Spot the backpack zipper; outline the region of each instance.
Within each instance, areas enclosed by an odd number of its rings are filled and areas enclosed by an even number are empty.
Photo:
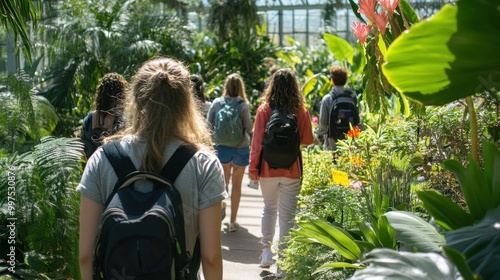
[[[181,255],[182,251],[180,247],[180,245],[176,236],[173,223],[173,218],[169,213],[164,210],[160,208],[154,208],[150,210],[144,213],[144,214],[141,218],[149,214],[154,215],[162,219],[167,223],[170,236],[171,236],[175,244],[177,253]]]

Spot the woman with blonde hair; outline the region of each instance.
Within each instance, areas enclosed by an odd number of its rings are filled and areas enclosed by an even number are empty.
[[[245,170],[249,163],[249,156],[250,134],[253,124],[251,119],[249,106],[245,91],[245,85],[240,75],[235,73],[228,76],[225,80],[223,92],[222,96],[214,100],[207,116],[207,120],[212,126],[214,132],[217,155],[223,167],[225,180],[226,189],[229,193],[228,187],[231,178],[232,185],[231,195],[231,211],[229,227],[229,231],[234,232],[240,227],[236,221],[241,195],[241,186]],[[222,119],[229,116],[223,115],[226,109],[230,111],[233,107],[238,117],[235,125],[239,127],[237,135],[237,140],[230,144],[222,141],[222,137],[218,137],[218,131],[225,133],[231,129],[222,126]]]
[[[298,136],[296,149],[299,149],[300,144],[305,145],[312,144],[314,139],[309,112],[306,108],[304,98],[300,90],[294,73],[288,69],[279,69],[272,75],[262,97],[262,102],[257,111],[251,148],[249,174],[251,180],[260,181],[261,188],[264,204],[261,229],[262,233],[261,243],[262,247],[261,262],[261,267],[269,267],[273,262],[273,256],[271,250],[271,243],[274,239],[276,223],[279,214],[279,239],[278,254],[282,253],[284,237],[288,234],[294,223],[295,213],[297,209],[297,202],[301,187],[302,170],[299,150],[292,159],[288,168],[272,166],[271,161],[267,161],[262,154],[265,130],[271,115],[276,113],[273,109],[283,109],[292,114],[291,118],[295,118]],[[281,276],[281,271],[278,267],[277,276]],[[279,161],[281,157],[273,161]]]
[[[220,228],[221,224],[220,217],[221,201],[227,197],[221,165],[213,152],[210,130],[202,114],[197,108],[191,89],[190,73],[182,63],[173,59],[160,57],[150,60],[143,64],[132,79],[125,106],[126,125],[123,131],[105,140],[116,142],[121,146],[131,160],[137,170],[158,173],[178,148],[183,145],[191,145],[197,148],[197,152],[189,160],[173,184],[180,194],[183,207],[186,250],[193,255],[197,238],[199,237],[202,267],[205,279],[222,279],[222,261]],[[86,280],[91,279],[93,274],[92,261],[95,237],[98,231],[99,221],[106,201],[118,179],[116,174],[101,147],[88,162],[77,190],[81,193],[80,220],[80,264],[82,279]],[[141,181],[137,181],[134,188],[138,191],[147,192],[150,187]]]

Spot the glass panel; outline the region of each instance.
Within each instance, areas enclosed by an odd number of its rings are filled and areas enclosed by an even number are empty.
[[[287,10],[283,11],[283,32],[285,33],[289,32],[293,32],[293,27],[294,23],[293,12],[292,10]]]
[[[322,26],[322,19],[323,19],[321,10],[309,10],[309,32],[315,32],[313,33],[319,32],[319,31]]]
[[[295,10],[294,18],[295,20],[294,28],[294,32],[306,32],[307,30],[307,24],[306,26],[307,18],[307,10]]]

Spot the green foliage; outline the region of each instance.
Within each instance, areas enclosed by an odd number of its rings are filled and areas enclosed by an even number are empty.
[[[396,232],[395,239],[406,244],[410,244],[422,252],[434,252],[438,253],[442,252],[441,246],[444,246],[445,241],[442,235],[429,223],[418,216],[409,212],[401,211],[390,211],[384,214],[384,215],[388,220],[391,226]]]
[[[207,22],[208,28],[214,32],[219,39],[223,40],[230,39],[235,33],[242,34],[251,34],[255,26],[259,24],[258,10],[255,1],[243,0],[214,0],[210,2]]]
[[[39,141],[41,137],[50,135],[54,129],[58,121],[54,109],[46,99],[40,96],[35,95],[36,91],[32,89],[31,80],[26,73],[20,72],[9,76],[1,81],[0,92],[0,103],[2,103],[4,109],[0,113],[0,148],[10,153],[29,150],[33,145]]]
[[[178,18],[172,10],[158,15],[150,1],[138,0],[97,1],[85,0],[60,1],[54,10],[58,13],[46,18],[41,24],[40,41],[44,43],[45,57],[51,61],[50,67],[42,74],[44,83],[39,94],[47,98],[56,109],[61,121],[56,130],[59,135],[72,135],[83,117],[93,106],[95,90],[99,80],[105,73],[116,72],[129,78],[142,63],[157,55],[168,56],[187,61],[190,57],[191,47],[189,40],[191,31],[183,20]]]
[[[458,1],[456,6],[447,5],[431,19],[414,26],[408,32],[400,37],[389,47],[383,69],[389,80],[398,90],[413,99],[426,104],[443,104],[472,95],[477,92],[494,88],[500,79],[500,56],[492,56],[500,42],[497,27],[500,23],[500,12],[497,8],[497,0],[487,1]],[[417,79],[408,79],[408,73],[420,77]],[[482,51],[472,51],[479,49]]]
[[[299,211],[296,217],[298,221],[306,222],[318,219],[327,220],[348,229],[356,227],[357,221],[365,219],[363,208],[363,198],[358,190],[341,186],[332,186],[331,169],[333,165],[331,152],[321,150],[317,147],[312,146],[303,150],[304,171],[303,186],[299,201]],[[341,261],[342,257],[329,247],[318,244],[304,243],[305,238],[292,232],[284,252],[285,259],[279,263],[288,272],[290,279],[344,279],[353,273],[348,270],[323,270],[319,273],[313,274],[323,264],[333,261]]]
[[[469,226],[485,217],[487,211],[500,206],[500,175],[497,171],[500,167],[500,152],[495,144],[487,142],[483,142],[483,150],[484,166],[482,171],[477,163],[471,157],[468,167],[463,167],[457,160],[446,160],[442,165],[447,169],[453,172],[459,181],[469,213],[460,210],[457,206],[451,207],[450,201],[444,196],[429,191],[418,193],[419,198],[423,201],[424,206],[442,227],[447,230],[453,230],[465,226]],[[444,209],[443,205],[449,205]]]
[[[213,99],[222,95],[224,81],[227,76],[232,73],[240,73],[245,83],[247,96],[252,104],[251,108],[254,112],[260,103],[260,94],[263,89],[264,81],[268,74],[268,70],[266,67],[266,61],[270,58],[275,57],[275,47],[265,32],[265,25],[255,34],[236,33],[229,39],[225,40],[217,39],[213,40],[208,37],[204,36],[195,41],[196,48],[194,57],[190,67],[192,72],[201,75],[207,84],[205,91],[206,95]]]
[[[333,154],[329,151],[323,151],[320,147],[316,146],[310,146],[302,149],[303,172],[301,194],[306,195],[315,193],[318,188],[325,186],[331,186],[333,182],[331,172],[334,166],[333,161]]]
[[[366,218],[366,216],[363,211],[365,204],[359,190],[355,190],[351,188],[340,186],[326,186],[324,187],[318,186],[314,191],[308,194],[299,196],[299,211],[297,214],[297,220],[302,221],[313,220],[318,218],[323,219],[348,229],[354,228],[357,222]]]
[[[369,264],[367,268],[356,271],[350,280],[356,280],[373,279],[374,275],[386,279],[415,279],[428,280],[432,279],[439,280],[456,280],[460,279],[460,273],[452,263],[441,255],[434,253],[421,253],[399,252],[388,249],[376,249],[365,255],[363,262]]]
[[[8,0],[4,0],[0,6],[0,14],[4,15],[1,17],[0,22],[5,28],[13,32],[15,40],[19,37],[21,37],[25,53],[28,60],[31,64],[32,58],[32,48],[29,36],[28,28],[28,24],[37,29],[38,24],[37,24],[40,13],[40,6],[38,5],[38,1],[28,1]]]
[[[0,214],[0,225],[2,232],[6,232],[7,218],[14,215],[16,219],[16,257],[18,261],[24,260],[32,269],[51,278],[60,279],[71,277],[79,278],[78,257],[78,219],[79,199],[75,189],[81,175],[81,157],[84,147],[78,139],[45,137],[32,151],[20,155],[14,154],[0,159],[0,176],[11,179],[0,181],[0,204],[2,210]],[[8,197],[15,198],[15,210],[11,213],[8,209]],[[7,235],[0,236],[1,244],[7,245]],[[1,246],[2,255],[7,255],[6,248]]]
[[[465,256],[466,262],[475,274],[479,274],[484,279],[497,279],[500,275],[500,269],[498,266],[498,260],[500,257],[500,226],[500,207],[488,211],[484,219],[472,226],[462,228],[445,233],[446,239],[446,245],[457,250]]]

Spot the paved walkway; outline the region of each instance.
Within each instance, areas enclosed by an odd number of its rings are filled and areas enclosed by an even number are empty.
[[[261,216],[263,208],[263,202],[260,189],[256,190],[252,189],[247,186],[249,181],[247,172],[245,174],[242,185],[242,195],[237,217],[237,221],[241,227],[235,232],[229,232],[228,227],[230,212],[230,199],[226,199],[227,206],[226,217],[223,222],[222,235],[222,248],[223,258],[224,280],[258,280],[267,279],[265,280],[275,279],[274,274],[276,270],[275,264],[268,269],[259,268],[260,261],[259,260],[261,249],[259,242],[261,235]]]

